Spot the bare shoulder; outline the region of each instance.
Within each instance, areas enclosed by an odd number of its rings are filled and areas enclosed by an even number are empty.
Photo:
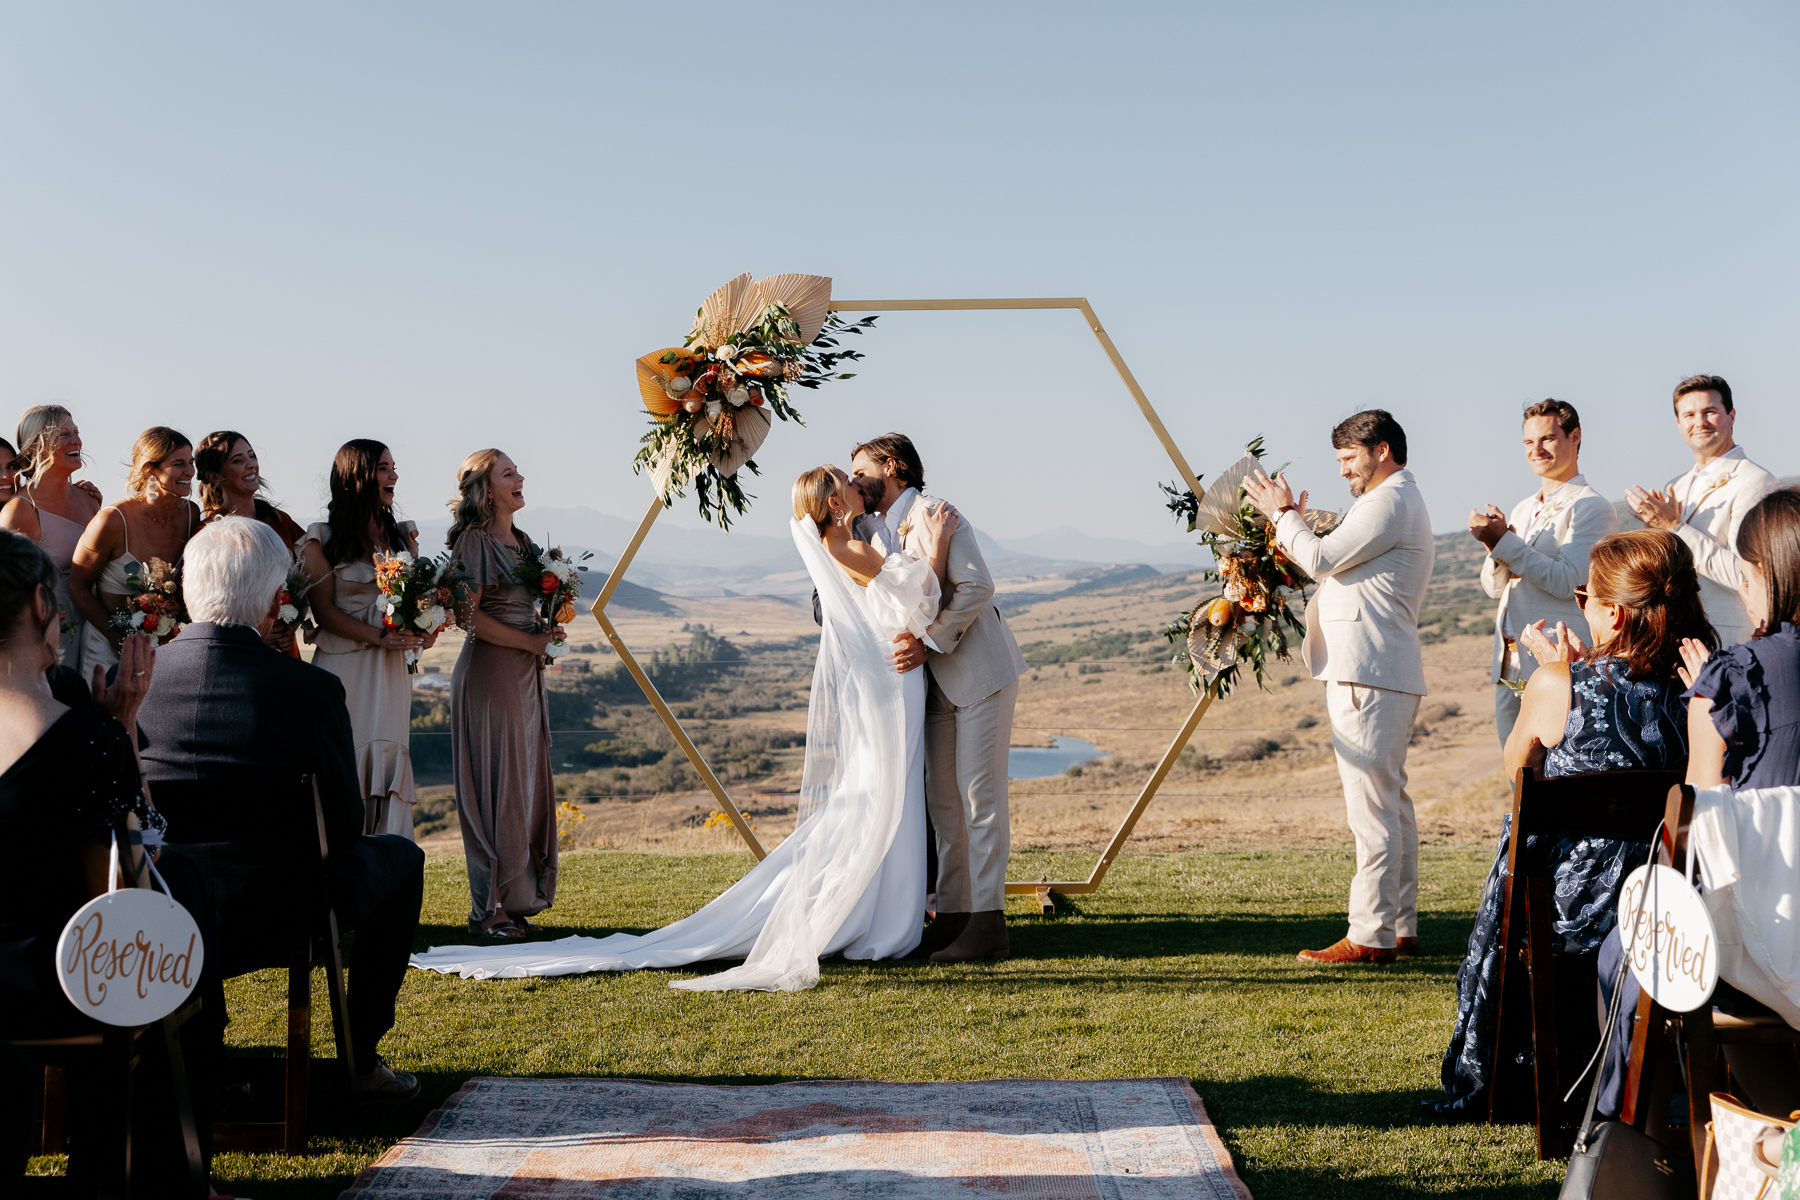
[[[22,496],[17,496],[0,508],[0,528],[11,530],[36,540],[40,532],[36,509]]]
[[[1521,701],[1520,724],[1527,727],[1547,747],[1559,744],[1564,732],[1572,700],[1572,676],[1569,664],[1556,662],[1540,666],[1531,676]]]

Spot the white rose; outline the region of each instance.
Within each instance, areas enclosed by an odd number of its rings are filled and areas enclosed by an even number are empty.
[[[416,627],[427,632],[435,630],[445,622],[445,610],[440,606],[434,604],[418,617],[415,622]]]
[[[553,658],[559,658],[570,653],[570,648],[566,641],[558,640],[548,644],[545,651],[546,656]]]
[[[734,406],[740,407],[747,403],[749,398],[748,389],[740,386],[727,391],[726,397]]]
[[[155,635],[160,638],[168,634],[173,628],[175,623],[173,618],[165,615],[159,619],[155,631]]]
[[[299,616],[298,609],[290,603],[285,603],[279,608],[278,619],[283,623],[291,624],[297,620]]]
[[[723,362],[728,362],[735,358],[739,352],[739,348],[734,344],[727,344],[718,348],[714,353],[716,358]]]
[[[678,375],[671,378],[666,385],[666,390],[671,393],[677,398],[683,393],[690,389],[693,381],[684,375]]]
[[[130,621],[131,628],[138,629],[142,627],[146,618],[146,614],[140,610],[131,614]]]
[[[705,410],[708,415],[713,416],[717,416],[722,410],[723,404],[718,400],[711,400],[705,403]]]

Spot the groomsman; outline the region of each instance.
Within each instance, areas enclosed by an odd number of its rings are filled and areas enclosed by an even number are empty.
[[[1734,440],[1735,413],[1730,385],[1720,376],[1698,375],[1684,379],[1674,390],[1674,409],[1678,428],[1694,455],[1695,467],[1660,490],[1628,489],[1625,500],[1647,527],[1675,532],[1692,551],[1701,577],[1701,597],[1707,615],[1725,647],[1749,640],[1755,629],[1738,591],[1742,569],[1734,548],[1737,530],[1747,512],[1778,485],[1775,476],[1750,460]]]
[[[1280,549],[1320,585],[1307,609],[1302,658],[1315,679],[1326,680],[1328,709],[1349,824],[1356,845],[1357,869],[1350,891],[1348,935],[1327,949],[1299,951],[1300,960],[1320,963],[1393,962],[1398,954],[1417,954],[1418,839],[1412,801],[1406,790],[1406,755],[1420,700],[1426,692],[1417,621],[1435,557],[1428,510],[1407,464],[1405,432],[1388,412],[1377,409],[1358,413],[1340,423],[1331,433],[1340,472],[1356,499],[1336,528],[1321,538],[1304,521],[1306,493],[1296,501],[1286,481],[1254,471],[1244,484],[1250,500],[1272,523]]]
[[[1586,642],[1590,634],[1573,589],[1587,581],[1589,555],[1595,541],[1617,530],[1617,518],[1612,505],[1588,485],[1577,464],[1582,435],[1578,413],[1572,405],[1548,398],[1524,409],[1523,438],[1527,466],[1543,480],[1535,493],[1520,501],[1506,517],[1494,505],[1471,511],[1468,523],[1471,534],[1489,551],[1480,572],[1484,591],[1498,602],[1490,683],[1494,685],[1497,732],[1503,747],[1519,714],[1520,697],[1504,680],[1523,681],[1536,669],[1536,659],[1520,650],[1516,642],[1524,628],[1542,619],[1551,631],[1560,621]]]

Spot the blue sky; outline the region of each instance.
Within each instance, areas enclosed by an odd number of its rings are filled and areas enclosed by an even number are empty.
[[[1404,422],[1436,529],[1459,529],[1472,503],[1509,505],[1531,487],[1517,443],[1519,406],[1553,394],[1583,411],[1589,479],[1611,496],[1686,468],[1668,405],[1673,382],[1698,370],[1726,374],[1738,391],[1740,440],[1771,470],[1800,473],[1800,236],[1800,9],[1774,4],[722,5],[432,4],[10,4],[0,19],[0,412],[55,399],[77,411],[100,484],[116,496],[131,438],[147,424],[245,430],[290,511],[314,513],[335,446],[355,435],[388,440],[400,461],[402,507],[436,518],[463,453],[498,444],[522,463],[533,502],[638,514],[649,492],[628,468],[642,424],[630,367],[635,356],[679,340],[698,301],[738,271],[830,274],[841,298],[1086,294],[1198,471],[1212,475],[1259,432],[1320,502],[1348,500],[1330,471],[1329,426],[1358,407],[1385,405]],[[780,532],[792,476],[889,427],[916,437],[936,489],[1000,537],[1064,526],[1157,542],[1178,539],[1154,486],[1174,473],[1075,313],[884,316],[860,377],[804,398],[808,429],[776,428],[748,531]]]

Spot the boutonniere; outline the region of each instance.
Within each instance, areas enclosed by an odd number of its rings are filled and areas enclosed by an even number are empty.
[[[903,521],[898,528],[897,535],[903,542],[910,533],[913,527],[913,523],[910,518]]]
[[[1724,486],[1728,483],[1731,477],[1729,474],[1724,474],[1713,479],[1701,493],[1703,497]]]

